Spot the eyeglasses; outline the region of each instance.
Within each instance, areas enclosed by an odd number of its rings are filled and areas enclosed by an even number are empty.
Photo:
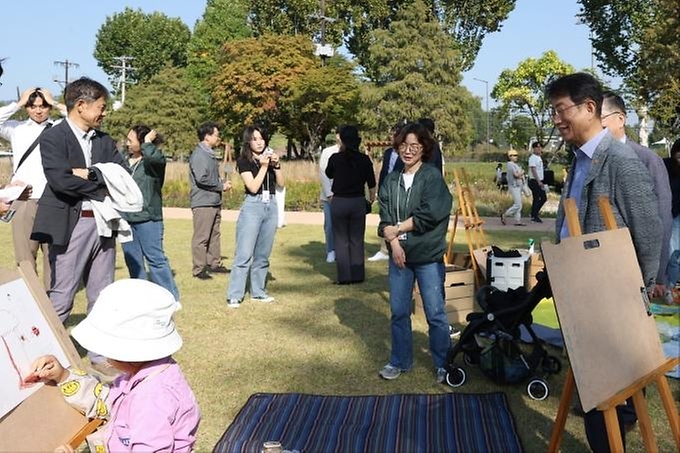
[[[623,112],[617,111],[613,111],[615,112],[612,112],[602,116],[601,117],[600,119],[603,120],[611,116],[616,114],[625,115]]]
[[[398,148],[400,152],[404,152],[408,150],[410,152],[414,154],[416,154],[421,151],[423,150],[423,146],[417,143],[410,143],[412,144],[405,143],[401,143]]]
[[[584,101],[579,103],[578,103],[562,108],[557,109],[551,108],[550,113],[551,117],[554,118],[558,117],[563,118],[563,114],[568,110],[573,108],[574,107],[579,106],[587,102],[588,101]]]

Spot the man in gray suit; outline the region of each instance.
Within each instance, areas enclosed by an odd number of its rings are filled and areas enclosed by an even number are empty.
[[[109,93],[105,87],[96,81],[83,77],[67,85],[64,98],[68,114],[66,120],[44,132],[40,139],[41,156],[47,184],[39,201],[31,239],[48,243],[51,268],[51,284],[48,295],[61,321],[65,322],[72,310],[74,297],[81,283],[85,286],[87,298],[87,314],[91,310],[101,290],[114,281],[115,259],[115,238],[99,236],[90,200],[102,201],[106,194],[106,185],[99,170],[93,164],[111,162],[128,168],[113,139],[97,129],[105,117]],[[89,353],[90,360],[95,370],[108,375],[114,375],[115,371],[104,357]]]
[[[652,297],[664,297],[666,293],[666,287],[668,283],[667,268],[669,253],[672,222],[672,198],[668,175],[663,159],[649,149],[628,138],[625,131],[626,111],[625,101],[617,94],[609,91],[604,93],[604,97],[601,118],[603,127],[608,129],[614,137],[632,148],[648,170],[653,182],[660,217],[662,222],[663,232],[659,265],[654,288],[652,292]]]
[[[608,196],[617,225],[629,228],[646,287],[650,293],[655,285],[661,250],[662,228],[652,181],[647,169],[632,149],[614,138],[601,122],[603,95],[602,86],[591,74],[577,73],[558,78],[546,87],[546,96],[551,102],[554,123],[564,140],[572,146],[575,154],[562,195],[556,219],[556,233],[560,239],[569,235],[565,220],[563,203],[565,198],[574,198],[579,212],[579,221],[584,234],[606,230],[597,202],[600,196]],[[590,447],[596,452],[610,452],[602,411],[592,410],[584,415],[585,428]],[[631,400],[626,404],[617,408],[621,434],[625,446],[625,428],[633,425],[637,419]]]

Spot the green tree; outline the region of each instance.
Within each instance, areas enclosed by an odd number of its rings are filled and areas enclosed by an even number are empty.
[[[452,45],[451,37],[443,32],[438,21],[432,17],[430,9],[421,1],[416,1],[413,5],[398,12],[395,19],[386,30],[376,30],[371,37],[372,44],[369,49],[369,65],[375,69],[371,83],[366,85],[362,94],[362,111],[359,118],[367,128],[374,131],[388,131],[392,125],[403,119],[415,120],[421,117],[432,117],[437,125],[437,132],[446,144],[460,150],[465,149],[469,143],[472,133],[469,119],[465,111],[466,105],[472,101],[470,93],[459,84],[461,80],[458,53]]]
[[[627,90],[632,95],[633,105],[640,120],[640,142],[647,144],[647,117],[649,108],[663,122],[671,122],[677,114],[674,108],[680,104],[680,87],[679,78],[680,64],[678,31],[680,6],[676,0],[579,0],[581,7],[580,18],[591,27],[593,47],[600,63],[600,67],[606,74],[622,77]]]
[[[188,81],[185,68],[167,67],[147,81],[132,86],[127,93],[125,106],[116,111],[110,112],[105,119],[104,128],[114,139],[124,141],[129,129],[136,124],[145,124],[157,130],[165,139],[164,147],[167,154],[182,158],[188,156],[195,146],[197,141],[196,130],[197,126],[206,119],[205,112],[208,106],[200,103],[200,98],[192,84]]]
[[[227,41],[246,38],[252,35],[248,22],[248,0],[208,0],[204,13],[201,19],[196,22],[193,33],[188,45],[188,72],[191,78],[202,92],[207,92],[206,82],[215,74],[219,67],[218,60],[223,46]]]
[[[147,14],[139,10],[128,8],[121,12],[108,17],[97,33],[95,47],[94,56],[102,70],[112,78],[118,76],[120,71],[114,67],[121,63],[114,58],[124,56],[133,57],[132,64],[135,69],[130,75],[132,79],[140,81],[147,80],[157,73],[168,64],[180,67],[185,66],[187,61],[187,47],[191,34],[189,28],[178,18],[170,18],[159,12]]]
[[[519,63],[516,69],[505,69],[500,75],[497,83],[491,93],[491,97],[501,103],[501,107],[505,112],[507,116],[526,115],[531,119],[534,125],[536,137],[545,137],[552,125],[549,100],[545,98],[544,90],[547,83],[553,78],[574,72],[574,67],[560,60],[555,52],[551,50],[546,52],[539,59],[529,58]]]

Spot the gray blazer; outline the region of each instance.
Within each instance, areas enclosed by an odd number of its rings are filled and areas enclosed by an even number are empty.
[[[630,232],[645,284],[648,288],[655,283],[660,259],[662,235],[662,227],[652,181],[648,170],[630,147],[615,139],[611,134],[607,133],[594,152],[590,169],[585,178],[579,209],[579,220],[584,234],[606,230],[604,220],[599,211],[598,200],[600,196],[608,196],[618,227],[627,227]],[[564,220],[564,200],[568,194],[574,172],[575,160],[571,167],[562,194],[556,218],[556,231],[558,239]]]
[[[223,181],[219,174],[219,165],[215,158],[214,154],[210,153],[199,144],[192,153],[189,159],[191,189],[190,190],[190,208],[203,207],[217,207],[222,205],[222,197]]]
[[[670,254],[669,250],[672,227],[672,196],[669,182],[668,173],[662,158],[648,148],[647,148],[627,138],[626,144],[630,146],[636,153],[648,170],[653,182],[658,208],[663,230],[662,234],[659,267],[655,283],[667,285],[667,266]]]
[[[38,203],[38,208],[34,222],[31,238],[40,242],[45,242],[60,246],[68,245],[72,232],[79,219],[83,199],[103,201],[106,194],[106,185],[100,176],[94,181],[83,179],[73,174],[72,168],[86,168],[85,158],[79,142],[67,121],[63,121],[41,134],[40,138],[41,156],[47,183],[45,190]],[[121,153],[117,150],[115,142],[109,135],[97,130],[92,139],[92,164],[110,162],[117,163],[127,169],[129,169]]]

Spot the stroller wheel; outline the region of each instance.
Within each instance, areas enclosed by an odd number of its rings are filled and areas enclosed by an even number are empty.
[[[562,367],[561,361],[556,357],[551,355],[547,355],[543,358],[542,367],[544,372],[550,374],[557,374],[561,371]]]
[[[530,381],[527,387],[527,392],[529,396],[533,399],[537,401],[542,401],[546,399],[549,394],[549,390],[548,386],[546,382],[540,379],[535,379]]]
[[[473,366],[477,364],[479,362],[479,358],[474,356],[468,352],[464,352],[463,355],[463,360],[465,364],[469,366]]]
[[[466,379],[466,374],[463,368],[455,367],[452,371],[448,372],[446,376],[446,381],[449,386],[454,387],[460,387],[465,383]]]

